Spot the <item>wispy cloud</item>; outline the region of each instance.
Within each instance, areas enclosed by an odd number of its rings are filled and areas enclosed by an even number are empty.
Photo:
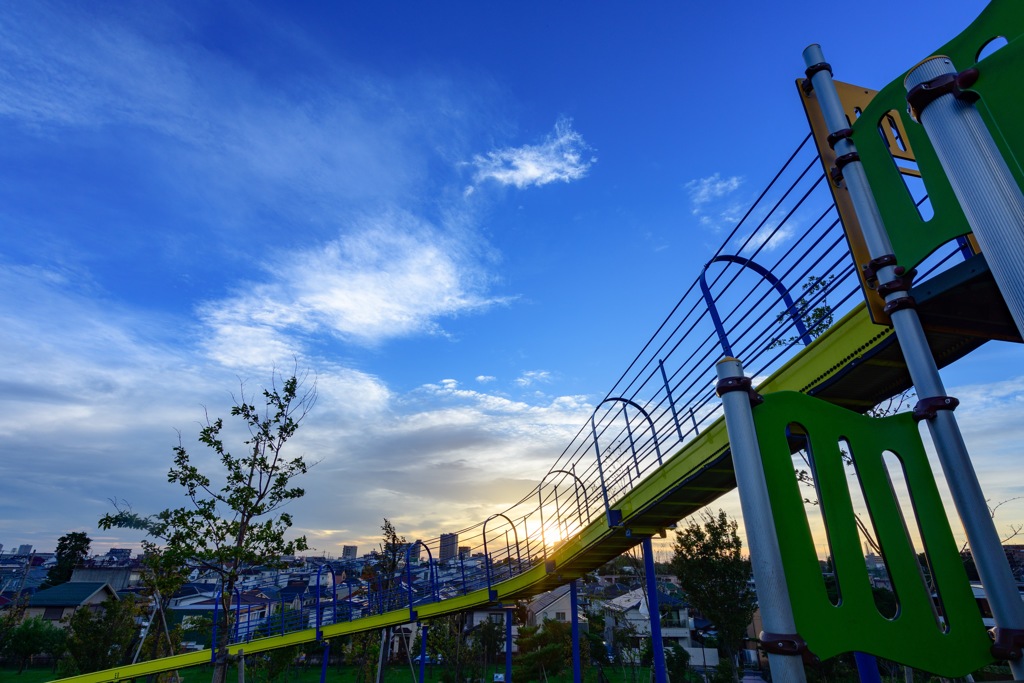
[[[580,134],[573,129],[571,119],[560,119],[556,124],[553,132],[540,144],[494,150],[484,155],[476,155],[472,162],[476,169],[473,180],[477,183],[492,180],[502,185],[511,185],[521,189],[533,186],[542,186],[556,181],[567,182],[583,178],[597,159],[590,155],[591,149]]]
[[[486,375],[479,375],[475,378],[478,383],[488,383],[492,382],[496,380],[496,376]]]
[[[717,172],[710,176],[691,180],[684,185],[690,199],[692,215],[696,217],[700,225],[715,231],[738,221],[742,214],[743,207],[740,203],[729,199],[743,184],[744,180],[741,176],[732,176],[724,178]]]
[[[548,383],[551,379],[551,372],[544,370],[538,370],[534,371],[525,371],[521,376],[514,380],[514,383],[522,387],[530,386],[536,383]]]

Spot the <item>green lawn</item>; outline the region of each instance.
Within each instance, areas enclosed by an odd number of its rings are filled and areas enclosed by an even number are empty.
[[[12,668],[0,668],[0,683],[43,683],[54,680],[51,667],[28,668],[20,675]],[[292,667],[276,679],[274,683],[320,683],[320,667],[314,663],[304,667]],[[647,683],[649,675],[648,669],[638,668],[633,672],[614,667],[607,667],[604,671],[608,683]],[[418,669],[412,672],[408,665],[387,667],[384,683],[417,683]],[[357,683],[355,667],[330,666],[326,678],[333,683]],[[179,671],[184,683],[203,683],[210,679],[210,668],[205,665]],[[549,676],[546,683],[572,683],[572,673],[570,669],[558,676]],[[251,683],[265,683],[265,677],[249,666],[246,678]],[[439,671],[433,671],[428,667],[426,681],[431,682],[440,682]],[[597,671],[590,668],[585,679],[588,683],[597,683]],[[233,683],[238,680],[236,668],[232,667],[226,681]],[[504,673],[504,666],[492,667],[491,673]],[[488,675],[482,683],[491,683],[494,675]]]

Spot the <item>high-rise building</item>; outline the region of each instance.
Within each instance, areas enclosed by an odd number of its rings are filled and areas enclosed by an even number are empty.
[[[32,544],[23,544],[18,547],[17,554],[20,555],[30,555],[32,552]]]
[[[460,558],[465,558],[470,556],[471,550],[470,546],[458,546],[458,554]]]
[[[447,534],[441,534],[440,539],[439,560],[443,562],[454,558],[458,551],[458,534],[452,533]]]
[[[351,545],[344,545],[342,549],[342,559],[345,560],[351,559],[353,560],[357,558],[357,546]]]

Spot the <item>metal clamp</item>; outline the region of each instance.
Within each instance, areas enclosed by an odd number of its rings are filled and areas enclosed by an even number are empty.
[[[850,138],[854,132],[851,128],[844,128],[828,135],[826,139],[828,145],[830,149],[834,150],[837,143],[841,140]]]
[[[1024,629],[1019,629],[996,627],[989,631],[994,637],[994,641],[990,651],[995,658],[1001,660],[1015,660],[1021,658],[1024,645]]]
[[[897,298],[887,302],[883,308],[884,313],[891,316],[896,311],[907,309],[917,309],[917,303],[913,296],[908,295],[906,296]]]
[[[835,166],[831,169],[830,176],[837,188],[843,179],[842,169],[848,164],[856,161],[860,161],[860,157],[858,152],[854,151],[849,153],[838,156],[835,160]]]
[[[752,406],[761,404],[765,399],[753,389],[751,378],[741,376],[739,377],[729,377],[720,379],[716,384],[716,395],[722,397],[724,394],[736,391],[742,391],[748,394],[749,399]]]
[[[952,94],[957,98],[971,103],[979,98],[977,94],[963,89],[971,87],[977,80],[980,74],[977,68],[971,68],[959,73],[947,73],[921,83],[910,89],[906,96],[912,118],[919,122],[921,113],[933,101],[946,94]]]
[[[833,75],[832,69],[830,64],[826,62],[820,62],[810,66],[805,71],[806,79],[802,82],[801,87],[805,95],[809,96],[813,89],[812,78],[818,72],[827,70],[829,72],[830,76]]]
[[[924,398],[918,401],[913,410],[913,419],[918,422],[925,419],[930,419],[934,418],[939,410],[945,410],[954,411],[959,404],[959,400],[954,397],[940,396]]]
[[[894,273],[897,277],[885,283],[879,284],[876,289],[878,293],[883,299],[890,294],[897,292],[907,292],[913,287],[913,279],[916,274],[916,270],[912,269],[908,271],[901,266],[896,266]]]
[[[861,267],[867,284],[873,288],[877,280],[877,271],[884,267],[896,265],[897,261],[894,254],[886,254],[872,259],[866,264]]]
[[[802,637],[797,634],[783,634],[771,633],[762,631],[759,635],[759,639],[761,647],[765,652],[771,654],[795,656],[802,656],[809,652],[807,644]]]

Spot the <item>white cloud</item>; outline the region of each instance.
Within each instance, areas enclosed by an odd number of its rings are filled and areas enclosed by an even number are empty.
[[[589,169],[596,161],[596,157],[588,156],[590,148],[579,133],[573,130],[571,119],[559,119],[553,132],[541,144],[501,149],[474,156],[472,164],[477,168],[474,179],[477,184],[491,179],[502,185],[512,185],[520,189],[532,186],[541,186],[557,181],[568,182],[583,178]],[[467,187],[467,196],[472,193]]]
[[[796,226],[788,224],[777,229],[767,226],[763,226],[753,235],[748,234],[741,237],[737,237],[733,245],[741,249],[741,253],[750,254],[758,250],[762,253],[773,251],[782,246],[796,235]]]
[[[717,232],[724,226],[730,226],[738,222],[744,209],[741,203],[731,200],[725,201],[743,184],[743,178],[739,176],[732,176],[722,179],[720,172],[710,176],[689,181],[684,186],[690,196],[691,212],[701,226]]]
[[[489,375],[479,375],[475,378],[478,383],[489,383],[495,381],[496,377]]]
[[[550,381],[551,377],[551,372],[544,370],[538,370],[536,371],[526,371],[518,378],[514,380],[515,384],[522,387],[530,386],[535,383],[545,383]]]
[[[487,280],[463,242],[406,213],[392,212],[361,223],[355,231],[323,246],[293,252],[265,267],[266,281],[246,286],[238,295],[203,305],[200,315],[212,331],[205,344],[210,354],[228,365],[233,354],[244,358],[262,348],[267,361],[281,362],[279,358],[298,353],[297,340],[284,335],[327,331],[349,341],[371,346],[391,338],[441,332],[440,319],[483,310],[504,300],[485,295]]]
[[[697,215],[701,206],[730,194],[739,188],[743,182],[743,178],[739,176],[732,176],[723,179],[720,173],[716,173],[704,178],[690,180],[685,186],[689,193],[694,214]]]

